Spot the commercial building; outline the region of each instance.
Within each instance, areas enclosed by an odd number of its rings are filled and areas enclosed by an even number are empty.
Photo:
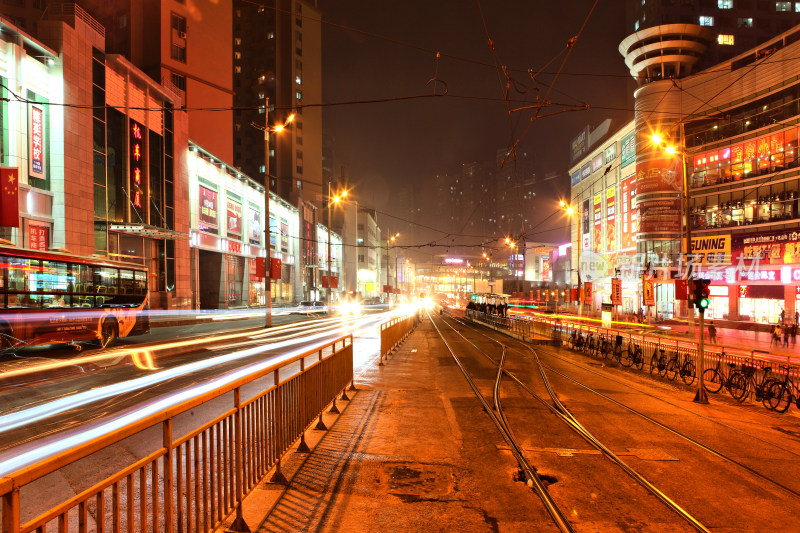
[[[195,298],[194,307],[209,309],[255,307],[264,307],[265,279],[258,270],[259,259],[267,257],[265,241],[265,191],[263,186],[191,141],[188,149],[190,196],[192,261],[191,267]],[[271,279],[272,306],[288,306],[304,299],[318,300],[323,298],[321,274],[327,270],[327,227],[313,222],[311,228],[302,214],[304,209],[293,206],[274,193],[270,193],[269,218],[271,261],[265,261],[265,272]],[[341,238],[335,233],[331,233],[333,276],[341,271]]]
[[[571,185],[570,203],[574,211],[570,230],[571,236],[570,265],[577,265],[570,275],[572,286],[577,289],[579,281],[583,284],[584,296],[589,295],[584,301],[584,309],[598,309],[601,303],[611,303],[611,278],[623,276],[621,309],[625,312],[638,311],[641,300],[641,283],[637,273],[626,267],[625,272],[616,272],[619,267],[637,264],[637,237],[639,230],[639,213],[637,203],[638,181],[636,159],[636,138],[635,125],[632,121],[606,136],[609,126],[605,121],[597,134],[587,128],[571,143],[575,163],[570,167]],[[671,302],[675,298],[666,292],[657,294],[660,302]]]
[[[151,308],[184,308],[190,306],[191,292],[189,276],[175,266],[189,259],[187,211],[175,208],[187,200],[185,161],[175,149],[187,142],[188,119],[185,113],[174,109],[180,97],[156,82],[121,56],[104,54],[105,32],[103,26],[81,9],[48,12],[37,23],[38,41],[5,22],[2,36],[9,39],[0,53],[6,56],[0,71],[5,88],[2,109],[3,165],[19,169],[20,222],[17,229],[4,229],[4,237],[16,246],[37,249],[60,248],[81,256],[96,255],[140,264],[148,268]]]
[[[800,23],[800,5],[795,1],[753,0],[627,0],[627,26],[636,36],[633,40],[646,40],[648,60],[662,56],[683,56],[697,63],[698,69],[704,69],[737,56]],[[706,52],[698,52],[697,45],[709,48]]]

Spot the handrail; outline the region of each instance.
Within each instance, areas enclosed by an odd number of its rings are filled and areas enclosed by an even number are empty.
[[[279,472],[281,456],[299,436],[304,446],[304,432],[332,400],[353,381],[352,335],[347,335],[270,365],[206,393],[201,394],[107,434],[21,469],[0,479],[0,532],[5,533],[24,533],[43,530],[50,521],[58,520],[59,526],[76,517],[84,525],[88,518],[87,501],[97,498],[97,509],[102,509],[103,500],[110,501],[114,510],[111,530],[117,530],[123,517],[132,528],[135,514],[141,531],[148,529],[181,530],[186,520],[186,530],[200,529],[200,520],[209,529],[219,524],[235,509],[238,513],[240,501],[276,464]],[[21,523],[21,509],[28,498],[21,491],[26,485],[107,447],[161,423],[164,440],[144,458],[136,460],[51,509],[45,509],[27,522]],[[176,416],[233,391],[233,407],[175,439],[172,435],[173,420]],[[275,380],[245,401],[241,396],[241,387],[271,374]],[[280,370],[298,362],[301,370],[281,380]],[[103,529],[99,522],[112,520],[100,513],[96,518],[99,530]],[[119,508],[126,495],[129,501],[128,510]],[[138,497],[140,509],[134,510],[132,504],[134,496]],[[306,359],[315,356],[314,360],[307,364]]]
[[[388,356],[402,341],[406,339],[413,329],[414,325],[413,319],[413,315],[404,315],[388,320],[380,325],[380,342],[381,340],[379,367],[384,365],[384,357],[388,360]]]

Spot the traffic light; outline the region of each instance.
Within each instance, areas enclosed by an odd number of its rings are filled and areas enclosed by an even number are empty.
[[[702,312],[709,307],[710,303],[711,303],[710,298],[709,280],[700,279],[696,279],[693,283],[694,302],[697,308]]]

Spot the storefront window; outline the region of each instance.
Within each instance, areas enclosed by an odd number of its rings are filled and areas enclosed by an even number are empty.
[[[739,298],[739,316],[741,320],[748,321],[753,321],[761,323],[775,323],[779,322],[781,310],[785,307],[783,300],[758,298]]]

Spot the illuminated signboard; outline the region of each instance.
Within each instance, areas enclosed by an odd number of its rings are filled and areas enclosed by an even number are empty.
[[[456,258],[448,257],[444,259],[445,264],[456,264],[460,265],[463,264],[464,260],[460,258]]]
[[[199,186],[199,229],[206,231],[216,232],[218,225],[217,200],[217,192],[203,186]]]
[[[129,140],[130,176],[130,202],[135,212],[131,220],[140,221],[145,220],[143,207],[146,203],[144,179],[144,166],[145,162],[144,151],[144,129],[141,124],[131,119],[130,121]]]
[[[621,140],[621,166],[623,167],[635,161],[636,154],[635,133],[631,133]]]
[[[30,174],[34,177],[44,179],[44,139],[43,135],[44,129],[44,116],[42,107],[30,106],[30,136],[29,140],[30,160],[29,168]]]
[[[258,246],[261,242],[261,234],[263,230],[260,219],[261,215],[260,211],[251,207],[250,206],[249,215],[250,213],[248,224],[248,234],[250,243]]]
[[[242,234],[242,205],[240,203],[228,198],[226,202],[227,210],[227,230],[228,234],[240,237]]]

